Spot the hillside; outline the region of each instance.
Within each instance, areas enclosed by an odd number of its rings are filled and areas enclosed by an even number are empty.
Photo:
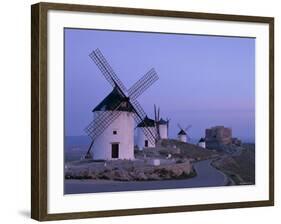
[[[136,158],[140,158],[144,156],[154,158],[166,158],[170,155],[172,158],[179,159],[186,159],[201,160],[213,158],[217,156],[219,154],[214,150],[208,150],[200,147],[193,144],[181,142],[177,140],[171,139],[163,139],[158,143],[156,148],[145,148],[145,149],[141,151],[139,150],[135,150],[135,156]]]
[[[255,150],[253,149],[254,145],[253,145],[251,149],[247,148],[241,151],[241,153],[237,155],[227,155],[218,160],[214,161],[213,164],[216,167],[221,170],[229,176],[235,183],[236,184],[255,184]]]

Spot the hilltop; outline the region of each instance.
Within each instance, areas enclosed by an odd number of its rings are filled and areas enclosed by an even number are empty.
[[[203,148],[200,147],[196,145],[179,141],[174,139],[164,139],[159,142],[158,142],[156,147],[154,148],[146,148],[142,150],[135,150],[135,157],[137,158],[141,158],[145,156],[151,158],[159,158],[163,159],[169,157],[176,159],[182,159],[201,160],[210,159],[215,157],[219,155],[218,154],[216,150],[210,150]]]

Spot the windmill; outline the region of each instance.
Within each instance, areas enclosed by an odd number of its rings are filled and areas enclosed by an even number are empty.
[[[154,105],[154,111],[155,121],[156,135],[155,142],[157,143],[160,139],[161,138],[160,135],[160,126],[159,128],[160,124],[159,126],[160,116],[160,107],[157,108],[155,104]]]
[[[154,112],[155,118],[156,134],[157,132],[156,138],[156,142],[160,140],[161,139],[167,139],[168,137],[168,128],[170,119],[168,119],[164,120],[164,119],[160,117],[160,107],[156,108],[158,107],[154,104]]]
[[[113,88],[113,91],[92,111],[97,113],[94,119],[85,129],[85,131],[92,140],[85,156],[85,158],[91,158],[91,149],[95,147],[95,142],[97,142],[99,137],[115,122],[124,114],[130,114],[137,123],[143,122],[145,126],[143,129],[144,134],[150,142],[155,142],[155,134],[148,128],[146,126],[145,118],[147,117],[146,113],[137,100],[137,98],[155,82],[159,78],[155,70],[152,68],[128,90],[126,88],[107,61],[99,49],[96,49],[90,53],[90,57],[97,66],[105,78]],[[101,154],[100,158],[108,159],[109,157],[102,150],[104,149],[97,149],[97,154]],[[122,158],[129,159],[133,158],[133,147],[132,147],[130,156],[123,155]],[[118,150],[113,151],[112,147],[112,157],[118,158]],[[124,120],[121,119],[119,129],[124,129]],[[113,130],[114,137],[117,137],[117,130]],[[133,141],[133,137],[128,140],[129,142]],[[122,134],[129,135],[126,132]],[[127,140],[129,136],[125,136]],[[131,124],[128,120],[128,125]]]
[[[191,125],[189,125],[185,128],[181,128],[183,127],[179,124],[177,124],[177,125],[180,130],[178,134],[178,137],[179,141],[186,142],[191,139],[189,135],[187,134],[189,129],[193,126]]]
[[[158,137],[155,120],[150,118],[146,116],[143,120],[142,122],[138,123],[138,124],[136,128],[137,137],[136,141],[138,149],[143,150],[141,149],[148,148],[154,148],[156,145]],[[154,133],[154,141],[149,141],[149,140],[145,134],[144,129],[146,129],[153,133]]]

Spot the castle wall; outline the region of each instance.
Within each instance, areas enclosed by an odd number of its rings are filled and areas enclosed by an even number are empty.
[[[216,126],[209,129],[206,129],[205,133],[205,137],[206,147],[210,149],[218,149],[222,146],[220,145],[228,145],[232,143],[232,132],[231,128],[227,128],[223,126]]]

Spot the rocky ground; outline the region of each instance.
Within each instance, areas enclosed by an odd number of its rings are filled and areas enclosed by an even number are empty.
[[[115,161],[99,162],[94,161],[90,162],[85,167],[85,163],[75,164],[68,164],[65,173],[65,179],[100,179],[107,180],[130,181],[160,180],[175,179],[181,179],[191,177],[195,175],[195,173],[189,160],[183,161],[180,163],[167,163],[162,165],[156,166],[150,165],[150,162],[138,160],[136,161],[120,160]]]
[[[193,144],[185,143],[175,140],[168,140],[163,140],[157,144],[157,148],[148,148],[141,150],[135,149],[135,160],[93,161],[95,160],[80,160],[82,153],[78,148],[74,150],[72,154],[66,155],[65,172],[65,179],[72,179],[112,180],[119,181],[139,181],[180,179],[193,177],[197,174],[193,167],[193,163],[197,161],[208,160],[212,160],[212,165],[227,175],[231,181],[231,184],[237,185],[246,184],[255,184],[255,144],[245,144],[240,147],[230,147],[231,150],[219,151],[201,148]],[[82,150],[84,154],[85,149]]]
[[[197,161],[215,158],[219,155],[216,151],[217,150],[209,150],[205,149],[193,144],[181,142],[177,140],[169,139],[164,139],[159,142],[155,151],[155,148],[148,148],[141,151],[136,151],[135,155],[137,159],[140,155],[141,156],[145,155],[149,157],[161,158],[165,158],[171,155],[171,157],[176,159],[178,160],[185,159],[189,159],[193,161]]]
[[[221,155],[218,159],[214,160],[212,164],[223,172],[228,175],[235,185],[251,184],[255,184],[255,145],[253,144],[244,144],[246,145],[242,145],[242,146],[238,152],[231,154],[229,154]]]
[[[156,148],[147,148],[143,150],[135,149],[135,160],[123,160],[105,161],[83,160],[70,161],[65,163],[65,179],[96,179],[126,181],[164,180],[189,178],[195,176],[196,174],[192,164],[195,161],[214,158],[218,154],[212,150],[207,150],[192,144],[180,142],[176,140],[162,140],[157,146]],[[160,162],[160,165],[156,165],[155,162]]]

